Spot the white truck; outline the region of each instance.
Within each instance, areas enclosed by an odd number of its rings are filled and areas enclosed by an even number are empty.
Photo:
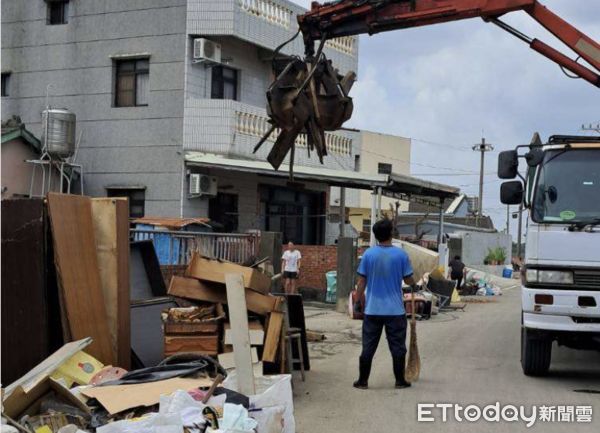
[[[531,145],[517,146],[516,150],[500,153],[498,161],[498,176],[503,179],[521,178],[501,184],[501,202],[508,205],[523,205],[529,210],[524,265],[521,271],[522,291],[521,362],[524,374],[534,376],[543,375],[549,371],[553,343],[575,349],[600,350],[600,137],[554,136],[544,145],[536,133]],[[519,172],[519,158],[526,160],[527,171],[523,176]]]

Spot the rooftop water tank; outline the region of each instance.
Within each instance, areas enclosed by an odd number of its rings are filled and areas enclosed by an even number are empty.
[[[67,158],[73,155],[75,151],[76,119],[75,114],[66,109],[56,108],[50,108],[43,111],[42,116],[42,131],[41,142],[47,146],[46,150],[49,155],[61,158]],[[47,143],[46,140],[46,130],[47,132]]]

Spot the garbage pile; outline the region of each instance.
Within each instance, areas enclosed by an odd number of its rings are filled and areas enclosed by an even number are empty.
[[[480,271],[474,270],[468,270],[463,287],[459,291],[460,295],[465,296],[498,296],[502,295],[502,290],[498,285],[494,283],[493,279],[490,275]]]
[[[268,261],[258,260],[246,266],[192,254],[182,276],[173,276],[167,287],[151,240],[130,243],[127,199],[113,198],[92,199],[88,197],[50,193],[47,200],[51,245],[40,250],[52,252],[50,260],[57,285],[59,306],[41,311],[58,317],[63,344],[37,365],[3,389],[2,431],[45,433],[212,432],[291,433],[295,431],[291,381],[293,368],[309,369],[308,351],[291,345],[291,336],[301,336],[297,344],[307,347],[301,296],[270,294],[275,279]],[[45,230],[40,230],[40,242],[46,242]],[[19,348],[15,347],[12,356],[20,356]]]
[[[28,374],[4,389],[2,432],[14,431],[11,427],[23,432],[46,433],[79,433],[95,431],[99,433],[153,433],[158,431],[168,433],[199,432],[294,432],[292,391],[290,375],[263,376],[256,379],[260,385],[255,395],[245,395],[237,392],[237,381],[235,372],[219,383],[226,373],[212,358],[200,356],[186,362],[167,360],[158,366],[127,372],[122,369],[103,365],[83,350],[92,343],[89,338],[67,344],[37,366]]]

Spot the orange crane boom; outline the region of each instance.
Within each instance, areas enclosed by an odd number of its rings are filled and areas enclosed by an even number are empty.
[[[313,1],[310,11],[298,17],[298,22],[303,35],[307,53],[308,57],[314,54],[314,41],[361,34],[371,34],[400,29],[480,17],[487,22],[492,22],[525,42],[534,50],[597,87],[600,87],[600,45],[560,17],[536,0],[339,0],[334,2],[322,4]],[[578,55],[578,59],[574,60],[540,40],[528,36],[500,20],[501,15],[520,10],[524,11],[537,21]],[[578,63],[579,58],[585,60],[591,67]]]

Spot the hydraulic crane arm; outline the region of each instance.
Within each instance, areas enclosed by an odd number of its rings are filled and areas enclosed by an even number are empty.
[[[339,0],[321,5],[314,1],[311,10],[303,15],[298,16],[299,27],[303,34],[308,56],[314,55],[314,41],[323,39],[362,34],[373,34],[381,32],[479,17],[488,22],[492,22],[530,45],[534,50],[594,85],[600,88],[600,44],[584,34],[545,7],[536,0]],[[537,21],[593,67],[589,68],[537,39],[530,38],[499,19],[503,14],[520,10],[524,11]]]

